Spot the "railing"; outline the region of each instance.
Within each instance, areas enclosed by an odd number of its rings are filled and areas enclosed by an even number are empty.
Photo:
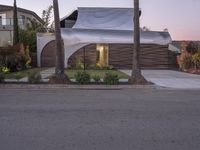
[[[0,18],[0,26],[13,26],[13,18]],[[18,19],[18,25],[25,25],[25,19]]]

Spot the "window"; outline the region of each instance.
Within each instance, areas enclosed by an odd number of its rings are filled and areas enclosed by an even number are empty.
[[[19,24],[21,25],[25,25],[25,16],[24,15],[20,15],[20,17],[18,21]]]
[[[96,47],[97,51],[96,56],[97,54],[97,64],[102,67],[104,67],[108,66],[108,54],[109,48],[108,44],[97,44]]]
[[[6,25],[6,14],[0,14],[0,25]]]

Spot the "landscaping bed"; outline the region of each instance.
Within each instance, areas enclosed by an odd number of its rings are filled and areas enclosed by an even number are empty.
[[[129,77],[128,75],[124,73],[117,70],[104,70],[98,69],[100,70],[86,70],[85,71],[89,73],[91,77],[98,76],[102,79],[105,77],[106,73],[110,73],[118,75],[119,79],[128,79]],[[71,79],[75,78],[75,74],[77,74],[77,72],[84,71],[84,70],[74,69],[66,69],[65,72],[70,79]]]

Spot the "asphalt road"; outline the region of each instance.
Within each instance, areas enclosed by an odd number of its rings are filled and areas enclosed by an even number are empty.
[[[187,91],[155,89],[137,89],[115,90],[72,90],[66,89],[16,90],[0,89],[0,150],[200,150],[200,91]]]

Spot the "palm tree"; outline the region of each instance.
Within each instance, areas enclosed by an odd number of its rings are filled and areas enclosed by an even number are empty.
[[[19,43],[19,29],[18,24],[17,9],[16,0],[14,0],[13,13],[13,24],[14,28],[13,35],[13,45],[17,45],[15,44]]]
[[[142,75],[141,72],[139,59],[140,47],[140,20],[139,22],[140,15],[139,4],[139,0],[134,0],[134,36],[133,34],[134,38],[134,47],[133,52],[132,69],[132,73],[130,78],[129,79],[129,83],[134,84],[141,84],[146,83],[146,81]]]
[[[60,22],[59,11],[58,4],[58,0],[53,0],[54,15],[55,23],[55,30],[56,46],[56,62],[55,75],[50,79],[50,83],[58,83],[60,84],[65,83],[69,83],[69,80],[67,76],[65,75],[64,70],[64,44],[62,38],[61,39]]]

